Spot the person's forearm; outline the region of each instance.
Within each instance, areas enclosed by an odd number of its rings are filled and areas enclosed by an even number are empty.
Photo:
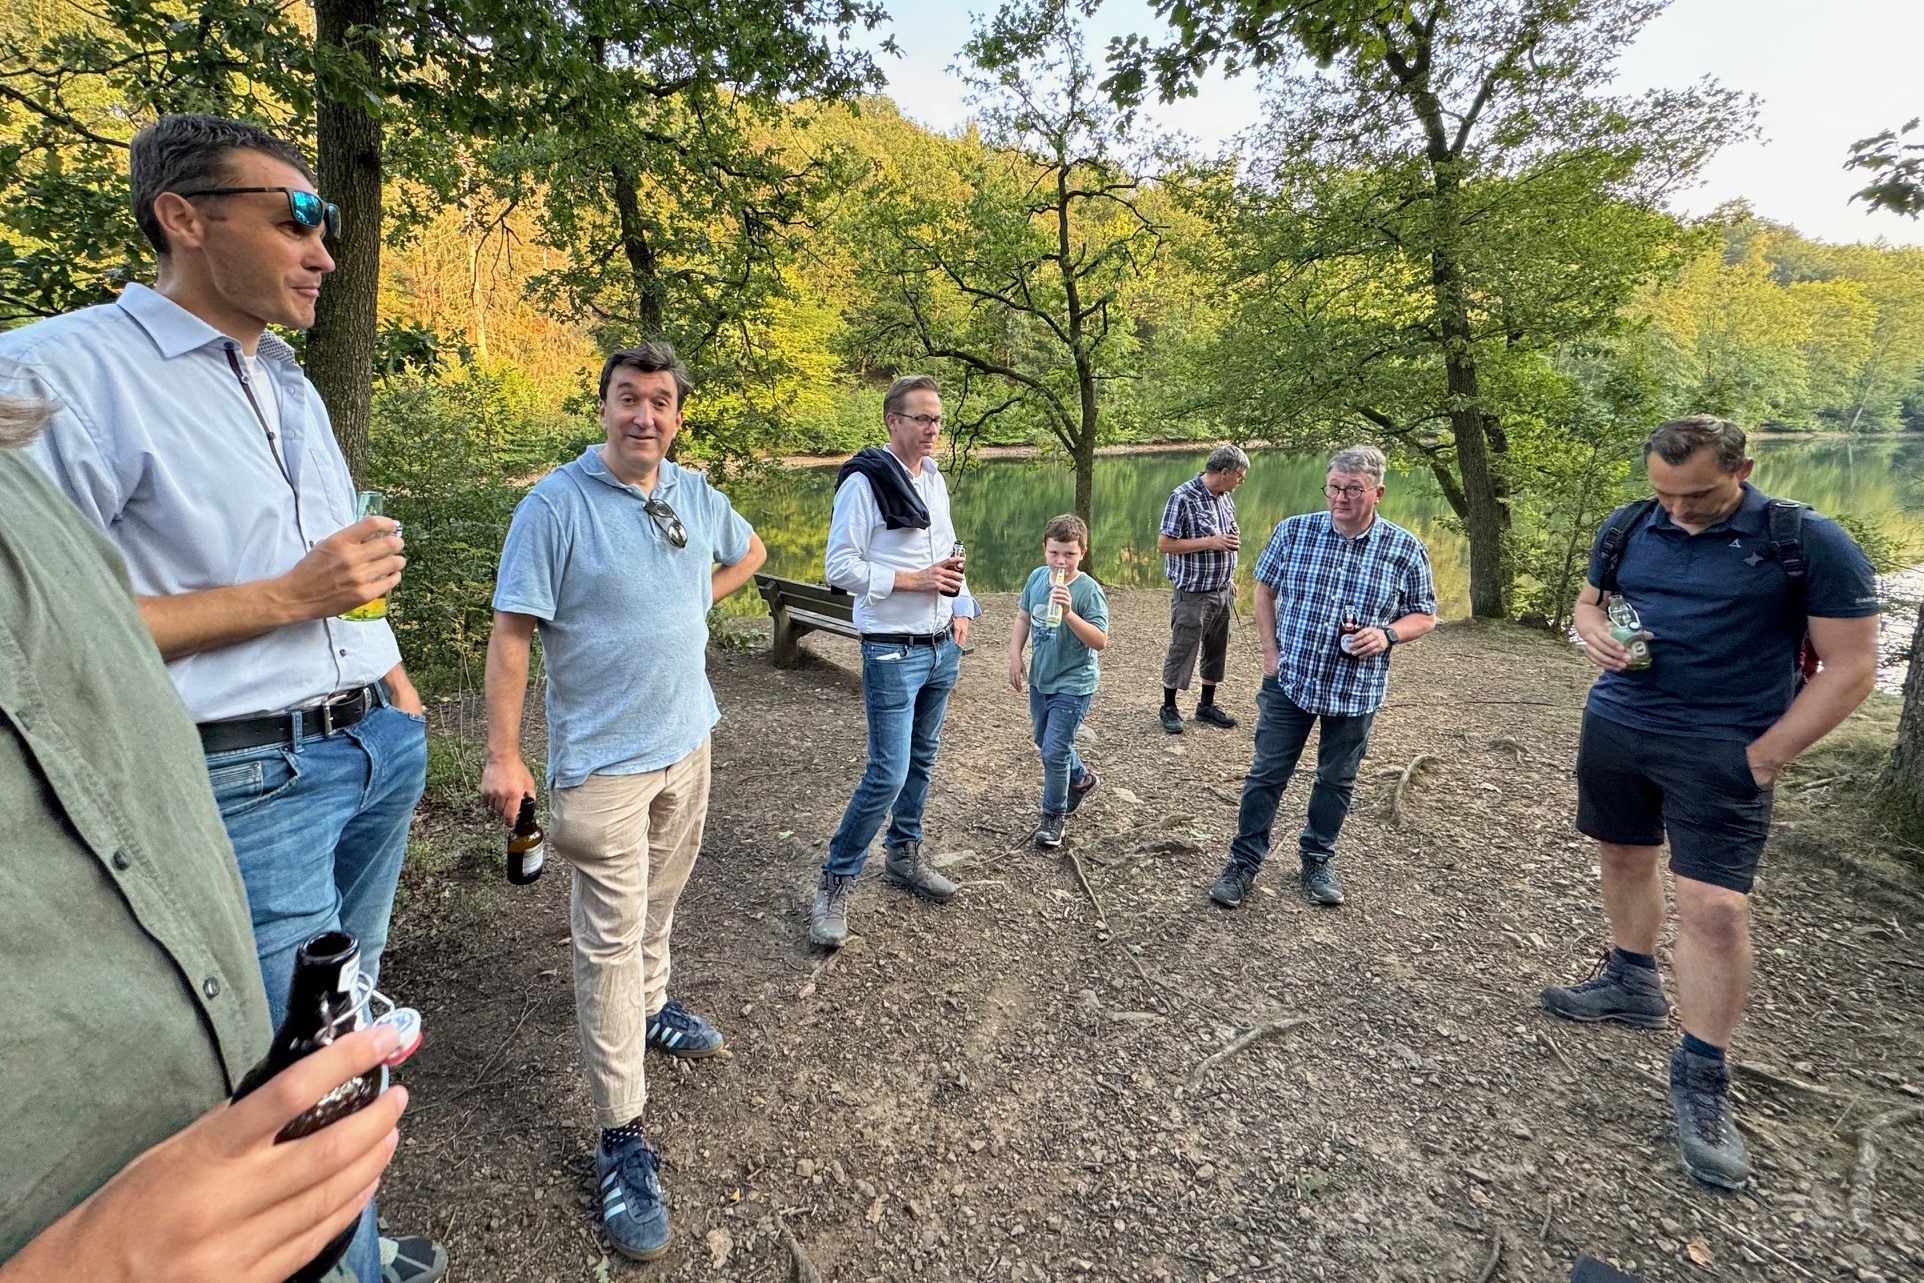
[[[1185,539],[1181,539],[1159,534],[1157,543],[1158,551],[1165,554],[1182,555],[1202,551],[1211,551],[1217,548],[1217,536],[1208,536]]]
[[[744,586],[755,572],[765,563],[767,555],[766,549],[759,537],[751,535],[749,548],[742,558],[730,565],[716,567],[711,578],[711,602],[717,603]]]
[[[1753,743],[1756,755],[1776,768],[1788,763],[1837,727],[1869,695],[1875,684],[1875,656],[1867,663],[1859,660],[1836,666],[1828,664],[1809,680],[1785,714]]]
[[[1078,639],[1091,650],[1100,652],[1106,648],[1108,637],[1103,630],[1070,610],[1064,610],[1064,622]]]
[[[1279,656],[1276,621],[1276,590],[1271,586],[1258,581],[1254,596],[1254,611],[1262,652],[1266,657]]]
[[[284,599],[275,580],[263,580],[214,589],[161,596],[143,596],[137,599],[142,617],[164,660],[170,660],[238,644],[301,620]]]
[[[524,633],[513,625],[504,626],[498,618],[490,637],[485,667],[484,694],[487,717],[487,752],[489,757],[502,760],[519,759],[521,723],[529,674],[532,632]]]
[[[1391,626],[1396,631],[1399,643],[1411,642],[1425,635],[1434,629],[1437,621],[1433,614],[1412,612],[1394,621]]]

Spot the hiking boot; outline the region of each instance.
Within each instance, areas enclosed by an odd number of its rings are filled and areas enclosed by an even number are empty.
[[[1606,951],[1584,982],[1571,986],[1549,987],[1541,991],[1542,1007],[1563,1018],[1581,1022],[1613,1021],[1641,1028],[1666,1028],[1669,1011],[1656,970],[1626,962],[1614,947]]]
[[[1174,735],[1183,733],[1183,719],[1178,709],[1172,705],[1164,705],[1160,711],[1160,721],[1162,728],[1166,733]]]
[[[885,848],[885,876],[891,881],[911,892],[939,904],[948,902],[958,889],[956,884],[938,871],[923,858],[920,841]]]
[[[688,1011],[677,1002],[670,1000],[659,1011],[647,1019],[645,1040],[647,1046],[677,1058],[696,1059],[714,1055],[723,1049],[725,1040],[721,1032],[710,1022]]]
[[[612,1151],[598,1145],[596,1156],[603,1227],[612,1246],[622,1255],[641,1262],[656,1259],[666,1252],[669,1240],[669,1214],[658,1176],[658,1158],[643,1138],[636,1137],[620,1144]]]
[[[1257,870],[1232,860],[1209,891],[1210,898],[1219,905],[1230,908],[1238,907],[1249,893]]]
[[[1234,729],[1239,724],[1237,718],[1224,712],[1221,708],[1213,703],[1199,705],[1193,720],[1223,729]]]
[[[1033,842],[1036,847],[1044,849],[1054,849],[1060,847],[1063,837],[1065,818],[1063,814],[1044,812],[1033,835]]]
[[[835,875],[824,870],[820,875],[811,912],[809,938],[815,944],[835,949],[843,946],[848,938],[848,906],[856,879],[856,875]]]
[[[1301,865],[1301,886],[1303,895],[1310,903],[1327,906],[1338,906],[1345,902],[1344,892],[1329,860],[1304,859]]]
[[[1099,785],[1099,776],[1092,770],[1086,770],[1081,780],[1070,785],[1066,812],[1072,813],[1077,810],[1084,798]]]
[[[1726,1064],[1690,1055],[1680,1046],[1672,1054],[1670,1076],[1670,1093],[1685,1166],[1693,1177],[1707,1185],[1738,1192],[1746,1185],[1749,1168],[1745,1143],[1731,1119]]]

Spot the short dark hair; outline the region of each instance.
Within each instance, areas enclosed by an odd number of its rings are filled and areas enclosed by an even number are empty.
[[[884,416],[902,414],[909,394],[916,391],[925,390],[939,393],[937,382],[931,375],[905,375],[894,380],[885,396],[883,406]]]
[[[1708,415],[1692,415],[1668,421],[1654,430],[1646,441],[1644,452],[1646,458],[1653,453],[1672,466],[1682,465],[1699,450],[1710,448],[1720,469],[1733,474],[1741,468],[1747,456],[1747,437],[1743,430],[1729,421]]]
[[[624,368],[643,373],[668,372],[672,374],[676,393],[676,407],[679,411],[692,387],[690,375],[670,343],[663,341],[649,341],[610,354],[604,364],[599,380],[599,399],[605,402],[614,371]]]
[[[159,255],[170,253],[166,236],[153,211],[157,195],[223,185],[230,173],[229,156],[236,150],[257,151],[297,169],[310,184],[318,181],[299,149],[256,125],[209,115],[184,114],[164,116],[135,136],[130,146],[130,182],[133,211],[138,227]]]
[[[1090,533],[1087,524],[1076,514],[1063,514],[1052,518],[1045,527],[1044,536],[1045,543],[1050,541],[1079,543],[1084,555],[1088,553],[1090,545]]]

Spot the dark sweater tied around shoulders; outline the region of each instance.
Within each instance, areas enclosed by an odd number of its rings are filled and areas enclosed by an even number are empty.
[[[838,473],[836,484],[838,490],[850,475],[861,475],[868,481],[887,529],[927,529],[931,521],[929,510],[912,485],[904,467],[885,447],[871,446],[861,450],[844,462]]]

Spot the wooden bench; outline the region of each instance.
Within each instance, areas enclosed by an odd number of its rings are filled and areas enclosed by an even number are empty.
[[[792,668],[796,661],[800,636],[812,631],[822,631],[852,638],[860,637],[853,621],[853,598],[845,592],[822,584],[801,582],[765,574],[756,574],[755,582],[770,609],[773,620],[773,661],[778,668]]]

